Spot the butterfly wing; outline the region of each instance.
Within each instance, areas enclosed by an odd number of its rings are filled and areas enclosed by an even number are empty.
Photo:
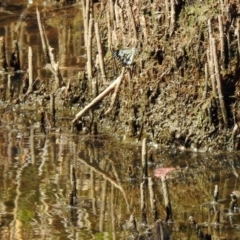
[[[135,48],[128,48],[124,49],[121,49],[113,52],[113,56],[117,59],[125,66],[130,65],[132,64],[135,53]]]

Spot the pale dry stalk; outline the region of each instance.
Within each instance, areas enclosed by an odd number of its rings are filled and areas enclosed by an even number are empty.
[[[113,82],[102,92],[95,98],[89,104],[77,114],[75,116],[74,120],[72,121],[72,125],[73,124],[82,116],[94,106],[105,98],[108,94],[114,90],[118,83],[122,80],[124,72],[124,67],[122,71],[122,72],[118,78]]]
[[[99,26],[97,22],[95,24],[95,34],[97,42],[98,53],[98,57],[101,73],[103,79],[103,83],[106,84],[106,74],[104,62],[103,58],[103,54],[101,41],[99,31]]]
[[[219,69],[218,57],[217,54],[216,43],[214,38],[212,38],[212,44],[213,54],[214,66],[216,79],[217,85],[218,95],[221,111],[223,119],[223,121],[226,128],[228,125],[228,121],[226,108],[222,91],[221,77]]]

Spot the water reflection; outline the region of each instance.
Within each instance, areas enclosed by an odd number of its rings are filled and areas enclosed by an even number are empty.
[[[171,171],[167,180],[172,205],[173,217],[173,223],[156,222],[152,210],[150,188],[146,186],[144,190],[146,215],[143,220],[141,205],[141,186],[142,182],[141,159],[141,148],[134,146],[124,146],[106,136],[93,137],[71,135],[67,133],[50,133],[44,136],[35,125],[30,128],[23,124],[21,129],[1,127],[0,153],[1,157],[0,169],[1,173],[0,198],[1,227],[0,232],[1,239],[96,239],[140,239],[152,239],[164,229],[165,235],[173,237],[181,237],[191,236],[196,239],[195,233],[188,223],[189,216],[193,215],[203,231],[217,237],[223,237],[230,233],[233,237],[238,235],[239,214],[222,214],[228,211],[231,200],[230,194],[234,189],[236,178],[235,174],[239,168],[238,154],[231,154],[234,159],[235,172],[232,172],[232,162],[228,163],[226,155],[193,154],[177,152],[173,154],[167,150],[162,151],[154,149],[150,149],[153,162],[148,166],[149,177],[153,178],[154,197],[159,219],[165,219],[165,214],[163,193],[161,180],[153,177],[153,168],[168,167],[176,168],[176,171]],[[225,200],[211,206],[204,203],[213,201],[215,185],[218,183],[220,199],[225,198]],[[135,178],[130,179],[128,175],[129,162],[135,170]],[[74,205],[69,200],[76,183],[76,197]]]
[[[6,73],[1,73],[0,85],[2,100],[15,99],[21,94],[25,93],[23,88],[26,87],[23,83],[24,75],[28,68],[28,47],[31,46],[33,53],[33,76],[34,80],[38,79],[50,91],[52,87],[53,76],[49,70],[45,68],[46,63],[44,60],[44,55],[39,34],[36,16],[36,5],[32,4],[27,5],[21,4],[18,0],[18,3],[4,4],[0,18],[0,33],[1,41],[0,59],[1,69],[7,69]],[[82,12],[79,3],[64,6],[48,2],[50,3],[44,4],[37,5],[41,12],[42,18],[49,44],[54,49],[53,52],[56,62],[59,62],[59,66],[61,74],[66,81],[72,80],[76,81],[76,75],[85,65],[83,35]],[[18,51],[14,50],[17,46]],[[21,70],[21,73],[15,71]]]
[[[135,236],[136,232],[143,232],[145,236],[150,234],[147,228],[154,229],[154,223],[149,202],[149,194],[145,190],[147,214],[145,223],[142,225],[139,188],[142,181],[141,176],[141,171],[136,170],[136,176],[135,181],[129,181],[127,171],[129,163],[134,160],[134,168],[141,169],[140,149],[133,147],[120,146],[115,142],[105,138],[91,139],[91,137],[79,137],[65,133],[44,135],[36,128],[25,129],[23,124],[21,129],[1,129],[1,176],[3,185],[1,187],[1,235],[6,239],[41,239],[45,237],[52,239],[58,238],[83,239],[90,239],[97,236],[101,239],[104,235],[115,236],[114,239],[126,239],[131,236]],[[237,234],[234,229],[239,220],[239,216],[235,214],[230,215],[221,215],[225,228],[216,229],[215,216],[215,205],[211,207],[207,206],[202,207],[204,202],[213,200],[213,192],[216,182],[220,187],[220,195],[226,197],[226,202],[222,204],[221,208],[225,211],[228,207],[230,200],[229,194],[234,188],[236,175],[232,170],[232,162],[229,162],[229,158],[235,159],[235,172],[239,167],[238,155],[234,154],[230,156],[221,155],[185,154],[177,153],[159,152],[155,150],[152,154],[154,162],[149,168],[165,166],[179,167],[182,167],[169,175],[169,188],[172,202],[174,223],[167,227],[168,234],[175,236],[188,234],[188,216],[193,213],[202,226],[209,227],[207,231],[218,236],[224,236],[230,232],[233,236]],[[158,211],[161,218],[164,218],[163,196],[160,182],[155,179],[155,191]],[[71,170],[73,166],[76,170],[77,203],[74,207],[69,206],[69,198],[72,188]],[[186,159],[189,163],[186,169]]]

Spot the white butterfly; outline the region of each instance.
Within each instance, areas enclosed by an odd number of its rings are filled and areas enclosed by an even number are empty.
[[[112,52],[113,56],[121,62],[123,66],[131,65],[133,62],[134,57],[136,50],[135,46],[130,48],[126,48],[114,51]]]

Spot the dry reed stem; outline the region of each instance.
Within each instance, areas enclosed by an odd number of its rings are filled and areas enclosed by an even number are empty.
[[[225,127],[228,127],[228,120],[226,108],[223,95],[222,92],[221,75],[220,75],[218,59],[216,45],[215,39],[213,38],[212,39],[213,58],[214,62],[215,73],[217,84],[218,96],[220,104],[220,106],[222,114],[223,120]]]
[[[95,33],[97,42],[98,54],[99,63],[102,77],[103,79],[103,83],[106,84],[106,74],[104,62],[103,58],[103,54],[101,41],[99,31],[99,26],[97,21],[95,24]]]
[[[147,170],[147,140],[145,137],[142,142],[142,170],[143,174],[142,176],[144,180],[146,179],[148,175]]]
[[[32,49],[29,45],[28,52],[28,73],[29,85],[27,93],[28,95],[31,91],[32,93],[33,85],[33,73],[32,58]]]
[[[238,53],[240,57],[240,20],[238,20],[237,23],[237,35],[238,49]]]
[[[149,192],[150,204],[153,217],[154,221],[156,221],[158,217],[156,205],[155,193],[154,192],[154,185],[152,177],[148,177],[148,182]]]
[[[119,93],[119,89],[122,81],[122,77],[118,83],[117,82],[115,89],[114,87],[114,92],[111,98],[111,102],[110,106],[106,112],[103,114],[106,115],[113,109],[114,103],[116,102],[118,91]]]
[[[220,44],[221,48],[220,52],[221,54],[221,58],[222,68],[225,69],[225,40],[223,26],[222,20],[222,16],[220,14],[218,17],[219,26],[220,36]]]
[[[128,11],[129,21],[129,23],[130,21],[132,26],[134,38],[134,43],[136,44],[138,39],[137,34],[137,32],[135,20],[133,15],[131,3],[130,5],[129,0],[127,0],[126,3],[126,7]]]
[[[91,16],[91,19],[89,21],[89,27],[87,31],[88,31],[87,47],[86,51],[87,49],[87,67],[88,79],[91,84],[91,82],[93,77],[92,74],[92,40],[93,28],[93,24],[94,20]]]
[[[109,93],[113,91],[118,84],[122,80],[125,69],[124,67],[122,71],[122,72],[118,78],[113,82],[101,93],[95,98],[93,99],[91,103],[90,103],[82,110],[77,114],[75,116],[74,120],[72,121],[72,125],[73,124],[82,116],[94,106],[107,96]]]
[[[39,14],[38,8],[36,8],[36,12],[38,25],[39,29],[40,35],[41,40],[44,54],[44,56],[46,63],[50,63],[50,59],[48,53],[47,45],[46,40],[44,36],[43,27],[41,22],[40,13]]]

